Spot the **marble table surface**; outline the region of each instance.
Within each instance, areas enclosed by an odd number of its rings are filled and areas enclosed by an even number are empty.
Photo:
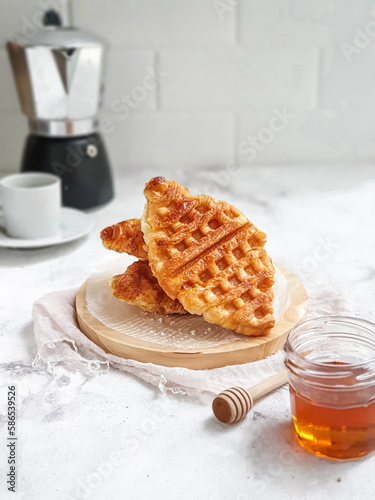
[[[284,387],[260,402],[253,414],[237,426],[225,427],[212,417],[209,398],[193,399],[186,396],[162,395],[159,390],[128,374],[111,369],[106,375],[90,378],[62,367],[53,375],[32,366],[36,353],[31,312],[33,302],[47,292],[80,286],[95,265],[107,252],[101,245],[98,232],[107,225],[140,215],[144,204],[142,187],[154,174],[176,179],[196,192],[204,192],[236,204],[259,227],[268,234],[267,249],[274,260],[287,267],[301,278],[310,296],[309,316],[328,313],[349,314],[375,321],[374,295],[375,289],[375,167],[310,167],[253,168],[229,173],[227,169],[192,171],[185,170],[128,172],[116,181],[117,196],[112,204],[90,213],[95,226],[90,235],[81,240],[57,247],[34,250],[0,249],[0,447],[0,471],[6,470],[6,401],[8,385],[16,385],[18,418],[17,495],[7,492],[3,472],[0,478],[0,498],[22,498],[30,500],[79,499],[224,499],[237,500],[257,498],[300,499],[371,498],[375,490],[375,456],[362,461],[342,463],[323,460],[304,451],[295,441],[292,433],[288,391]]]

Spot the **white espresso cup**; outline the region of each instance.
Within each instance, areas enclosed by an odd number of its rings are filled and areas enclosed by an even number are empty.
[[[0,180],[0,201],[2,205],[5,229],[8,236],[15,238],[32,239],[53,236],[58,233],[60,225],[61,199],[61,181],[59,177],[52,174],[44,173],[31,172],[17,174],[8,176]]]

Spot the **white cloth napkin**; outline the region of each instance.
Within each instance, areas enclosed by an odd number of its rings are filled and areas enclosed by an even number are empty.
[[[106,372],[111,366],[131,373],[159,388],[162,393],[169,392],[193,395],[207,391],[212,393],[216,393],[234,385],[252,385],[283,368],[283,356],[281,352],[261,361],[245,364],[207,370],[192,370],[184,368],[172,368],[120,358],[107,353],[86,337],[79,329],[77,323],[74,303],[77,290],[73,289],[48,293],[36,302],[33,309],[34,331],[38,353],[33,365],[42,367],[52,372],[56,365],[61,364],[71,369],[83,371],[88,375],[92,375]]]

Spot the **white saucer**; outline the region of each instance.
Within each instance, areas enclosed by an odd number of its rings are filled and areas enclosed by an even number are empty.
[[[78,239],[86,235],[91,231],[93,224],[89,216],[81,211],[72,208],[62,207],[61,212],[61,221],[59,233],[56,235],[48,237],[32,239],[24,239],[12,238],[6,235],[4,227],[2,214],[0,214],[0,247],[17,248],[38,248],[62,244]]]

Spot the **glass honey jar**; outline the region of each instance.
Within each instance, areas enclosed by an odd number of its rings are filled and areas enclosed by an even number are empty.
[[[354,459],[371,454],[375,449],[375,325],[367,321],[348,317],[322,317],[307,321],[297,326],[290,332],[284,347],[286,365],[288,373],[293,423],[297,439],[302,446],[314,454],[334,459]]]

